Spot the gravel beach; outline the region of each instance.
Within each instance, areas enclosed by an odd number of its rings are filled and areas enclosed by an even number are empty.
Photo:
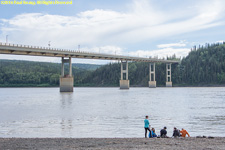
[[[83,150],[92,149],[121,149],[125,150],[126,149],[151,149],[162,150],[175,149],[180,150],[184,149],[201,150],[225,150],[225,138],[219,137],[214,138],[153,138],[149,139],[141,138],[0,138],[0,150],[13,150],[36,149],[49,149],[53,150],[70,149],[79,149]]]

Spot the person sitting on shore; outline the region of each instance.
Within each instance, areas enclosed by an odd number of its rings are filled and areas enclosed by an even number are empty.
[[[189,138],[190,137],[189,133],[184,129],[182,127],[182,130],[180,132],[182,137],[186,137],[187,134]]]
[[[152,127],[151,134],[149,132],[149,138],[157,137],[156,132],[155,134],[155,129],[153,128]]]
[[[177,138],[175,137],[180,137],[180,134],[179,130],[175,127],[174,126],[173,137]]]
[[[145,134],[145,138],[147,138],[147,132],[148,130],[151,135],[151,132],[149,126],[150,128],[148,117],[147,115],[145,121],[144,119],[144,124]]]
[[[160,135],[160,137],[165,138],[169,137],[167,135],[167,133],[166,129],[167,129],[165,126],[162,130],[161,128]]]

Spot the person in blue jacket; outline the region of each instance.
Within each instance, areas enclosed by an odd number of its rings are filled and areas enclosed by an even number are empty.
[[[147,132],[148,130],[151,135],[151,131],[149,127],[150,127],[148,117],[147,115],[144,121],[144,125],[145,133],[145,138],[147,138]]]
[[[157,137],[156,132],[155,134],[155,129],[153,128],[152,127],[151,134],[149,132],[149,138]]]

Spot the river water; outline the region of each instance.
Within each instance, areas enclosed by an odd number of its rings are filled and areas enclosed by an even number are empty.
[[[100,138],[107,137],[144,137],[144,119],[145,115],[149,115],[150,125],[156,129],[156,133],[159,134],[160,129],[167,125],[168,136],[172,136],[173,127],[175,126],[180,129],[185,128],[191,136],[205,135],[208,136],[224,136],[225,126],[225,88],[210,88],[157,88],[153,89],[147,88],[132,88],[129,90],[120,90],[117,88],[74,88],[74,93],[60,93],[58,88],[0,88],[0,137],[76,137],[80,138],[89,137],[96,137]]]

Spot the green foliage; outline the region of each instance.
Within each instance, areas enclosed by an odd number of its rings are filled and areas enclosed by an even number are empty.
[[[85,84],[89,83],[89,84],[97,86],[119,86],[120,75],[121,71],[121,64],[119,63],[115,63],[113,64],[109,64],[105,65],[100,68],[97,69],[86,77],[83,81],[82,83]],[[127,66],[129,66],[128,71],[130,83],[131,86],[138,86],[136,87],[148,86],[149,76],[149,63],[141,62],[132,62]],[[157,64],[156,65],[156,77],[157,85],[160,86],[164,86],[166,81],[166,65],[164,64],[159,63]],[[172,65],[175,66],[177,65]]]
[[[120,64],[117,63],[113,64],[110,63],[110,64],[105,65],[97,69],[93,72],[89,74],[83,79],[82,84],[88,84],[98,86],[117,86],[119,85],[120,69]]]
[[[211,45],[207,45],[207,47],[202,47],[197,50],[192,50],[186,58],[182,60],[181,66],[182,70],[179,70],[178,73],[181,78],[182,79],[178,82],[188,85],[213,85],[217,84],[217,85],[221,84],[225,84],[224,76],[225,68],[225,61],[224,63],[225,57],[225,44],[215,44]]]
[[[34,62],[26,61],[4,60],[0,60],[0,86],[2,87],[6,87],[10,86],[15,87],[36,86],[42,87],[47,86],[58,86],[59,84],[59,79],[61,71],[61,64],[53,63]],[[72,67],[73,74],[75,81],[74,79],[75,84],[79,84],[81,83],[83,78],[85,77],[92,71],[99,67],[100,65],[78,64],[73,64]],[[68,64],[66,65],[65,66],[65,73],[69,73],[69,68]]]
[[[73,64],[73,66],[77,68],[86,70],[93,71],[100,67],[101,67],[101,65],[97,65],[93,64],[89,65],[91,64]]]

